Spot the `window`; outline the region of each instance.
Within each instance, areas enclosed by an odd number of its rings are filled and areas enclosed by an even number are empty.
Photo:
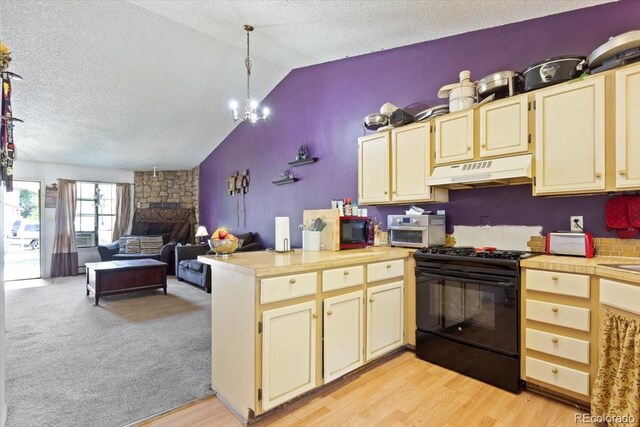
[[[114,226],[116,213],[116,184],[97,183],[77,182],[77,198],[75,224],[75,231],[78,247],[90,247],[110,243]]]

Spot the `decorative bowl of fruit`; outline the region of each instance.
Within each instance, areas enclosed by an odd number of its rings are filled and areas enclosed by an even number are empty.
[[[226,228],[221,227],[214,231],[210,240],[208,240],[209,245],[212,251],[216,253],[216,256],[228,257],[230,255],[240,246],[242,242],[236,237],[232,234],[228,232]]]

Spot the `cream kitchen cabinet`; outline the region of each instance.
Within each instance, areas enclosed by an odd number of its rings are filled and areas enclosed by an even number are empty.
[[[364,323],[364,294],[363,290],[353,292],[325,299],[323,303],[324,307],[323,323],[324,329],[324,378],[325,384],[363,365],[364,361]]]
[[[287,401],[311,389],[316,387],[316,321],[317,317],[315,300],[303,303],[292,305],[263,312],[262,369],[262,390],[263,410],[267,410]]]
[[[483,158],[523,153],[529,152],[529,144],[528,95],[524,94],[489,103],[479,108],[479,157]]]
[[[415,325],[415,299],[408,291],[400,301],[404,306],[388,303],[402,295],[403,282],[410,289],[415,289],[415,281],[411,275],[413,258],[406,262],[411,252],[405,248],[378,247],[345,251],[304,252],[299,249],[283,255],[265,251],[240,253],[228,259],[204,256],[198,259],[211,266],[212,289],[211,308],[211,386],[223,403],[246,423],[275,407],[338,378],[368,362],[366,355],[367,329],[372,330],[376,358],[405,344],[402,333],[405,323]],[[372,309],[371,328],[367,322],[367,308]],[[365,296],[376,298],[375,303],[365,304]],[[391,313],[383,313],[387,306]]]
[[[521,375],[527,382],[527,387],[533,389],[541,389],[584,404],[590,402],[590,392],[596,369],[597,314],[594,309],[597,299],[597,285],[595,277],[585,274],[579,274],[549,270],[527,268],[522,270],[521,315]]]
[[[431,188],[426,183],[431,171],[430,144],[430,124],[420,123],[393,129],[391,137],[392,145],[392,180],[392,201],[397,202],[429,199],[431,195]]]
[[[434,201],[443,202],[448,201],[448,190],[429,187],[426,182],[431,172],[431,154],[430,123],[417,123],[397,128],[391,131],[359,138],[359,170],[358,201],[360,205]]]
[[[471,109],[463,111],[449,114],[435,118],[435,134],[434,138],[435,156],[435,164],[453,163],[471,160],[474,158],[474,119],[475,109]]]
[[[382,203],[391,201],[390,164],[390,132],[383,132],[364,137],[358,138],[358,200],[359,204],[369,204]]]
[[[534,104],[535,114],[535,164],[534,195],[592,193],[606,190],[605,181],[605,75],[598,75],[576,82],[567,83],[535,92]]]
[[[404,342],[404,315],[403,311],[404,305],[404,281],[397,281],[392,283],[370,287],[367,290],[367,323],[366,334],[367,338],[366,359],[370,360],[374,359],[402,346]]]
[[[616,164],[615,183],[617,189],[640,188],[640,70],[640,66],[635,66],[622,69],[615,73],[615,112],[616,135],[615,139],[616,155]]]

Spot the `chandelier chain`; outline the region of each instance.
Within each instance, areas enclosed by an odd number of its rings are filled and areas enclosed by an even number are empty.
[[[247,99],[250,99],[250,77],[251,71],[250,50],[250,33],[251,32],[247,31],[247,56],[245,60],[245,64],[247,71]]]

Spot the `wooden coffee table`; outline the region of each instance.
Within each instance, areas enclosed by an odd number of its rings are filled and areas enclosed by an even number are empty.
[[[122,260],[90,263],[86,263],[86,296],[90,295],[91,290],[95,295],[95,305],[98,305],[101,296],[118,294],[162,288],[167,295],[167,263],[151,259],[139,259],[137,260]]]

